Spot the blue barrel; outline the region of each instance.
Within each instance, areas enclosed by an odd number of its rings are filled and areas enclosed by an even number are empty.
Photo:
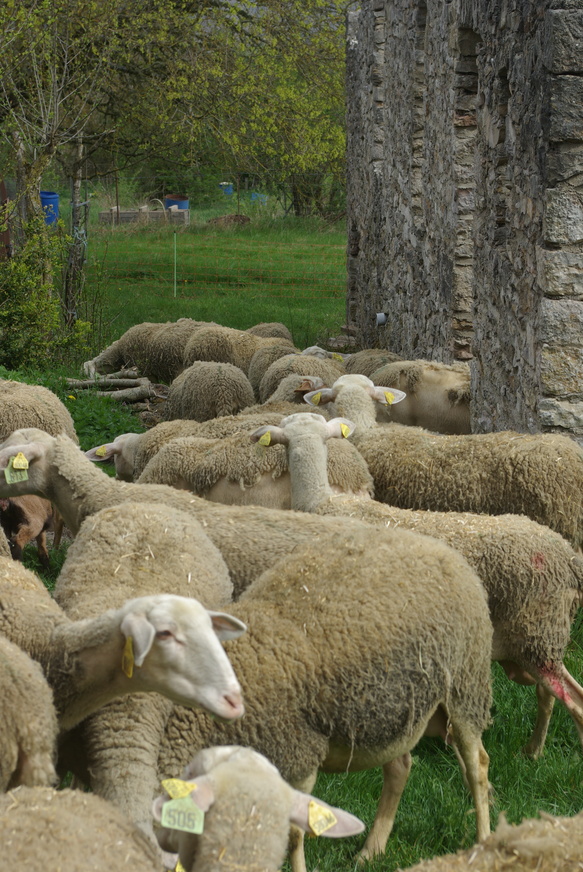
[[[40,191],[40,196],[41,204],[45,217],[45,222],[47,225],[57,222],[59,215],[59,194],[52,191]]]
[[[187,196],[182,194],[173,194],[166,196],[164,201],[165,209],[168,209],[172,206],[176,206],[182,210],[189,210],[189,200]]]

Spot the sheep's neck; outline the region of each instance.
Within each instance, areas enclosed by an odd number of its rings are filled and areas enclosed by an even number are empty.
[[[318,436],[305,435],[296,438],[291,441],[288,448],[288,464],[291,481],[291,493],[292,509],[305,512],[315,512],[320,504],[332,497],[333,492],[329,484],[327,470],[327,448],[325,442]]]
[[[353,436],[357,437],[362,434],[377,426],[375,401],[361,388],[343,387],[339,392],[334,402],[337,415],[348,418],[356,425]]]

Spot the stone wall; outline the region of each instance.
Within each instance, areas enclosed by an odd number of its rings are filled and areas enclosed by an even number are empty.
[[[408,358],[471,359],[473,430],[567,430],[583,440],[583,2],[579,0],[367,0],[349,17],[347,69],[348,181],[348,318],[362,344],[387,347]],[[376,326],[376,312],[388,314],[386,326]]]

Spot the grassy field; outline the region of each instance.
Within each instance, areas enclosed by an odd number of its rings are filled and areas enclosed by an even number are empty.
[[[198,225],[177,233],[177,286],[173,291],[173,231],[94,230],[89,239],[90,280],[99,284],[104,304],[104,324],[113,339],[137,321],[174,320],[181,316],[215,320],[238,328],[261,321],[282,320],[292,328],[296,342],[302,346],[337,331],[344,318],[344,232],[340,229],[311,229],[305,225],[264,224],[225,232]],[[511,823],[541,811],[570,816],[583,809],[583,758],[576,731],[563,706],[556,706],[544,755],[537,762],[525,758],[521,750],[529,736],[535,717],[535,690],[510,684],[498,666],[493,666],[494,698],[492,722],[483,739],[491,759],[492,825],[503,811]],[[475,819],[453,752],[435,740],[423,740],[415,753],[415,761],[385,856],[367,866],[374,872],[391,872],[423,858],[471,845],[475,837]],[[68,391],[62,380],[63,372],[48,370],[42,373],[0,373],[40,381],[54,389],[72,412],[84,449],[123,432],[142,429],[137,419],[108,401]],[[348,775],[320,776],[314,793],[360,816],[370,827],[381,785],[380,770]],[[307,839],[308,868],[329,872],[355,869],[355,855],[363,840],[363,836],[343,841]],[[568,668],[580,680],[583,673],[583,629],[579,615],[567,661]],[[34,549],[27,549],[27,564],[36,568]],[[64,554],[53,556],[53,579]]]

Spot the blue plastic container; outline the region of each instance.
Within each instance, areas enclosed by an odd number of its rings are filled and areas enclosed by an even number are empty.
[[[47,225],[54,223],[59,219],[59,194],[51,191],[40,191],[40,195],[41,205],[45,216],[44,220]]]
[[[234,191],[234,188],[232,183],[228,183],[222,182],[224,183],[219,183],[219,185],[223,191],[223,193],[227,196],[232,196]]]
[[[176,206],[182,210],[189,210],[189,200],[187,195],[179,194],[175,194],[171,195],[166,195],[164,202],[165,209],[168,209],[172,206]]]

